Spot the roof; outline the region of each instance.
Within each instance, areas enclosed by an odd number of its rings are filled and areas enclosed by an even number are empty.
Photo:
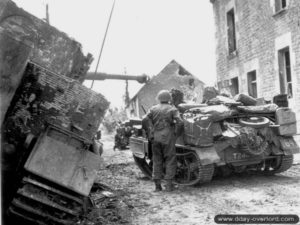
[[[170,72],[170,67],[174,68],[174,66],[178,67],[178,74],[184,76],[191,76],[196,80],[204,84],[204,82],[200,81],[198,78],[193,75],[182,66],[176,61],[174,59],[164,67],[158,74],[151,78],[151,80],[143,86],[141,88],[130,100],[130,102],[134,100],[139,94],[139,93],[147,87],[152,84],[153,79],[157,78],[159,75],[164,74],[175,75],[175,73],[171,71]],[[172,65],[173,63],[173,67]]]

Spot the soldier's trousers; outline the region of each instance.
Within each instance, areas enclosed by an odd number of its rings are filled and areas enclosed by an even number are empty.
[[[173,140],[170,140],[169,144],[164,144],[157,142],[154,141],[152,146],[153,156],[152,154],[153,160],[153,179],[162,179],[163,177],[163,169],[165,165],[165,167],[166,173],[164,178],[167,179],[173,179],[175,175],[176,171],[177,163],[176,159],[175,142],[175,138],[171,139]]]

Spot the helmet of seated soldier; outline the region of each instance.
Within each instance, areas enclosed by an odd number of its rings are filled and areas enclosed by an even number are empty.
[[[157,97],[156,97],[159,102],[162,103],[166,103],[170,102],[172,98],[170,92],[167,90],[161,90],[157,95]]]

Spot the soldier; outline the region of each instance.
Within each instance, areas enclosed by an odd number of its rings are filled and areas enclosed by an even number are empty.
[[[176,171],[176,160],[175,143],[176,141],[175,126],[181,126],[182,122],[178,110],[174,106],[170,105],[171,100],[171,96],[169,91],[163,90],[157,94],[157,99],[160,103],[152,107],[149,111],[143,121],[148,121],[150,132],[149,139],[152,139],[153,143],[153,179],[155,183],[155,191],[162,191],[161,182],[162,177],[163,179],[163,171],[164,163],[166,170],[165,179],[167,182],[166,191],[170,191],[174,190],[173,181]]]

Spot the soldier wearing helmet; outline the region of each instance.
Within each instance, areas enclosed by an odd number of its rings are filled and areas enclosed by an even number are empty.
[[[167,182],[166,191],[170,191],[174,190],[173,181],[176,171],[176,160],[175,143],[176,141],[175,126],[182,126],[182,120],[177,109],[170,104],[171,100],[171,96],[168,90],[163,90],[158,93],[157,98],[159,103],[151,108],[143,120],[149,122],[150,129],[152,132],[151,138],[153,143],[152,147],[153,159],[153,179],[155,183],[155,191],[162,191],[161,182],[162,177],[163,179],[163,167],[165,166],[166,170],[165,177],[164,177]]]

